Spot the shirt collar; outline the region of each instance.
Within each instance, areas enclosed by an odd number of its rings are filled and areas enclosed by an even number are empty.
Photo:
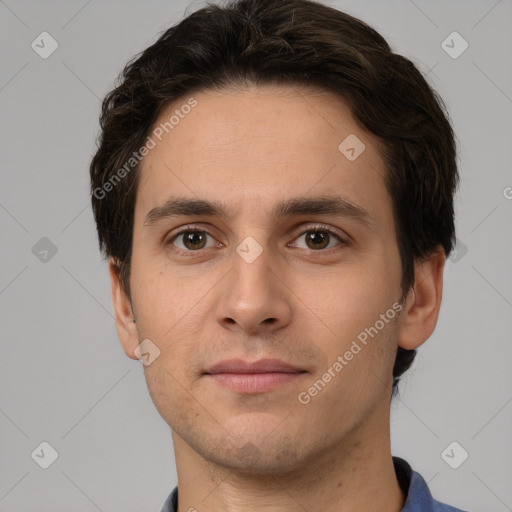
[[[412,470],[411,466],[404,459],[393,456],[393,463],[399,484],[406,496],[406,500],[401,512],[465,512],[434,500],[426,482],[420,474]],[[178,502],[178,487],[176,486],[168,497],[161,511],[162,512],[177,512]]]

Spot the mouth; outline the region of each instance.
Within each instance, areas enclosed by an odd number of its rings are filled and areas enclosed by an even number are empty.
[[[287,384],[295,382],[307,373],[307,371],[295,366],[276,359],[264,359],[254,362],[250,362],[239,359],[231,359],[219,363],[209,368],[204,374],[205,377],[219,385],[238,393],[262,393],[270,391]]]

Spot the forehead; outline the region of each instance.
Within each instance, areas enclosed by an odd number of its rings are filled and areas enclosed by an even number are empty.
[[[170,194],[232,202],[233,208],[239,210],[245,204],[268,204],[271,200],[313,193],[317,195],[336,191],[355,202],[371,204],[372,199],[386,194],[384,184],[385,168],[380,152],[380,141],[357,123],[347,103],[339,96],[326,91],[298,89],[294,87],[256,86],[244,90],[202,91],[183,98],[165,107],[149,135],[156,143],[142,161],[136,209],[136,218],[165,201]]]

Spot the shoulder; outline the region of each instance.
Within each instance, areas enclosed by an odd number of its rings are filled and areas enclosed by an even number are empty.
[[[441,502],[434,499],[430,491],[426,482],[420,474],[412,469],[410,465],[405,460],[398,457],[393,457],[393,461],[398,480],[406,497],[406,500],[401,512],[467,512],[462,510]]]
[[[176,486],[171,493],[167,498],[161,510],[161,512],[177,512],[178,508],[177,509],[178,501],[178,487]]]

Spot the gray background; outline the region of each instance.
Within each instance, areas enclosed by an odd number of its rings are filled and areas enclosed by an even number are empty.
[[[97,135],[100,101],[128,59],[156,40],[157,34],[203,4],[184,1],[50,1],[0,0],[0,110],[1,114],[0,261],[1,368],[0,375],[0,511],[158,511],[176,482],[170,430],[155,409],[148,394],[141,363],[125,357],[114,328],[107,267],[100,257],[88,194],[88,167]],[[512,406],[511,343],[512,311],[511,232],[512,208],[512,76],[512,1],[341,0],[328,3],[369,22],[386,37],[395,50],[414,60],[448,104],[460,145],[461,184],[457,198],[458,252],[445,269],[444,301],[436,333],[421,349],[413,368],[401,382],[402,397],[392,405],[392,452],[407,459],[425,478],[436,498],[469,510],[494,512],[512,509]],[[60,46],[48,59],[42,59],[30,46],[42,31],[48,31]],[[470,454],[468,460],[453,470],[440,455],[455,440]],[[45,440],[58,452],[58,459],[47,469],[42,469],[30,455]],[[469,43],[469,48],[455,60],[440,45],[455,30]],[[49,238],[58,252],[41,253],[48,245]],[[456,460],[462,452],[457,447],[451,459]]]

